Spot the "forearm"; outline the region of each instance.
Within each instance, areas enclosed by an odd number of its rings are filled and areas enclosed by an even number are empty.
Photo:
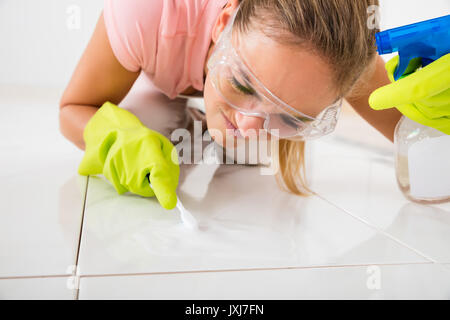
[[[380,111],[376,111],[370,108],[368,101],[371,93],[377,89],[390,83],[384,66],[385,64],[382,58],[378,56],[371,69],[368,73],[365,78],[361,79],[360,83],[350,95],[346,99],[352,106],[357,113],[387,138],[393,142],[395,128],[402,115],[396,108]]]
[[[119,104],[127,94],[139,75],[141,71],[131,72],[124,68],[116,58],[110,45],[105,26],[102,14],[99,18],[96,28],[88,45],[82,56],[60,101],[60,130],[65,137],[82,150],[86,146],[83,137],[84,128],[88,122],[100,107],[107,101],[117,104]]]
[[[77,105],[68,105],[61,107],[59,116],[60,128],[61,133],[70,141],[73,143],[79,148],[83,150],[85,149],[85,143],[83,137],[84,128],[88,122],[96,112],[99,108],[95,106]]]

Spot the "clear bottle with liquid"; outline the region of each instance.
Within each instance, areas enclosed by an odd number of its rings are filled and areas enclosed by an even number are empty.
[[[422,125],[403,116],[397,125],[395,132],[396,166],[396,172],[398,185],[405,196],[412,201],[425,204],[432,204],[450,202],[450,135],[447,135],[435,129]]]

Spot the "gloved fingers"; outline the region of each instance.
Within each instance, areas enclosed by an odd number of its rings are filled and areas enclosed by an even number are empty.
[[[396,71],[400,61],[400,57],[399,56],[395,56],[386,63],[385,66],[386,72],[387,70],[388,77],[391,82],[395,82],[395,78],[394,77],[395,71]],[[416,71],[422,64],[422,59],[420,58],[415,58],[410,61],[408,66],[404,74],[408,75]]]
[[[91,173],[89,162],[84,160],[84,157],[78,168],[78,172],[80,175],[87,176],[92,174],[94,173]]]
[[[442,132],[450,135],[450,117],[445,117],[437,119],[432,119],[423,114],[420,110],[413,105],[403,105],[396,108],[405,116],[423,125],[434,128]]]
[[[178,176],[173,176],[179,172],[179,167],[173,168],[173,165],[166,160],[166,156],[163,150],[163,143],[161,137],[157,137],[158,133],[154,132],[150,132],[148,136],[144,136],[126,144],[117,152],[111,154],[110,162],[114,163],[116,167],[122,169],[117,174],[120,184],[131,192],[144,197],[152,197],[156,195],[163,207],[167,208],[171,199],[167,199],[166,193],[171,194],[165,186],[173,186],[174,190],[178,181]],[[149,184],[149,176],[151,181],[152,175],[157,177],[161,176],[161,181],[158,185],[158,179],[154,177],[155,183],[152,181],[153,189]],[[112,169],[115,166],[110,165]]]
[[[179,161],[177,151],[175,147],[171,141],[164,136],[158,133],[160,140],[161,144],[161,148],[162,154],[167,162],[168,162],[172,165],[178,166],[179,165]]]
[[[450,53],[422,69],[417,71],[402,79],[384,87],[380,88],[372,93],[369,100],[370,106],[376,110],[382,110],[416,102],[439,94],[450,88]],[[393,82],[393,76],[396,66],[395,61],[399,61],[395,58],[386,64],[386,68],[388,72],[389,77]]]
[[[139,172],[135,172],[136,176],[130,178],[128,183],[129,191],[135,194],[139,195],[143,197],[154,197],[155,195],[154,191],[153,190],[150,186],[149,173],[150,172],[153,165],[149,165],[149,167],[144,169]]]
[[[179,172],[174,172],[170,170],[174,170],[167,166],[158,166],[153,167],[150,173],[150,181],[152,185],[155,194],[157,198],[160,203],[165,209],[169,210],[173,209],[176,205],[177,201],[176,190],[178,183]]]
[[[139,185],[134,186],[130,186],[130,192],[131,192],[140,196],[145,197],[154,197],[155,195],[154,190],[150,187],[148,178],[143,178],[139,184]]]
[[[99,161],[95,161],[94,156],[95,158],[95,153],[91,152],[88,150],[86,150],[85,154],[78,168],[78,173],[85,176],[92,175],[101,174],[103,169],[103,168],[100,164],[99,166]]]
[[[176,149],[169,139],[162,135],[156,132],[159,138],[159,142],[161,143],[160,148],[157,153],[154,149],[152,155],[154,164],[150,170],[149,178],[151,182],[154,193],[160,203],[164,208],[169,210],[173,209],[176,205],[177,200],[176,195],[176,189],[178,184],[179,172],[178,158]]]
[[[119,195],[127,192],[130,191],[121,183],[120,174],[116,168],[115,162],[111,160],[106,162],[103,169],[103,174],[107,180],[111,183]]]
[[[178,172],[179,174],[179,160],[177,150],[176,148],[172,146],[170,149],[170,151],[164,151],[163,154],[165,158],[166,162],[165,162],[172,172]]]
[[[144,146],[141,148],[135,148],[134,142],[128,144],[116,152],[112,152],[111,155],[106,162],[104,171],[115,181],[117,185],[120,185],[128,191],[143,197],[151,197],[156,196],[150,187],[148,177],[149,173],[158,161],[162,161],[162,156],[157,152],[149,153],[143,151],[149,151],[148,146]],[[143,159],[147,159],[151,156],[152,161],[145,163],[139,162]],[[141,152],[137,152],[137,150],[141,149]]]
[[[421,112],[430,119],[434,119],[444,117],[450,117],[450,89],[440,94],[423,100],[415,103],[414,104],[420,112]]]

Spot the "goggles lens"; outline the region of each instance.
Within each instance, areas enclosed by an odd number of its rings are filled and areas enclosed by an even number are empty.
[[[211,78],[214,86],[222,98],[232,107],[246,116],[265,118],[264,127],[254,129],[264,129],[270,131],[278,130],[280,136],[295,136],[306,127],[303,122],[288,114],[279,110],[274,104],[265,97],[257,93],[254,87],[243,74],[227,65],[220,65],[212,73]]]

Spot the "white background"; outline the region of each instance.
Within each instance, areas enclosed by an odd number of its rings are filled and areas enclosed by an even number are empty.
[[[65,87],[75,67],[77,62],[91,35],[103,6],[103,0],[0,0],[0,37],[1,41],[0,60],[0,85],[28,85],[61,89]],[[450,0],[381,0],[382,29],[394,27],[440,16],[450,13]],[[68,30],[67,25],[69,14],[65,11],[72,5],[77,5],[81,10],[81,24],[79,30]]]

